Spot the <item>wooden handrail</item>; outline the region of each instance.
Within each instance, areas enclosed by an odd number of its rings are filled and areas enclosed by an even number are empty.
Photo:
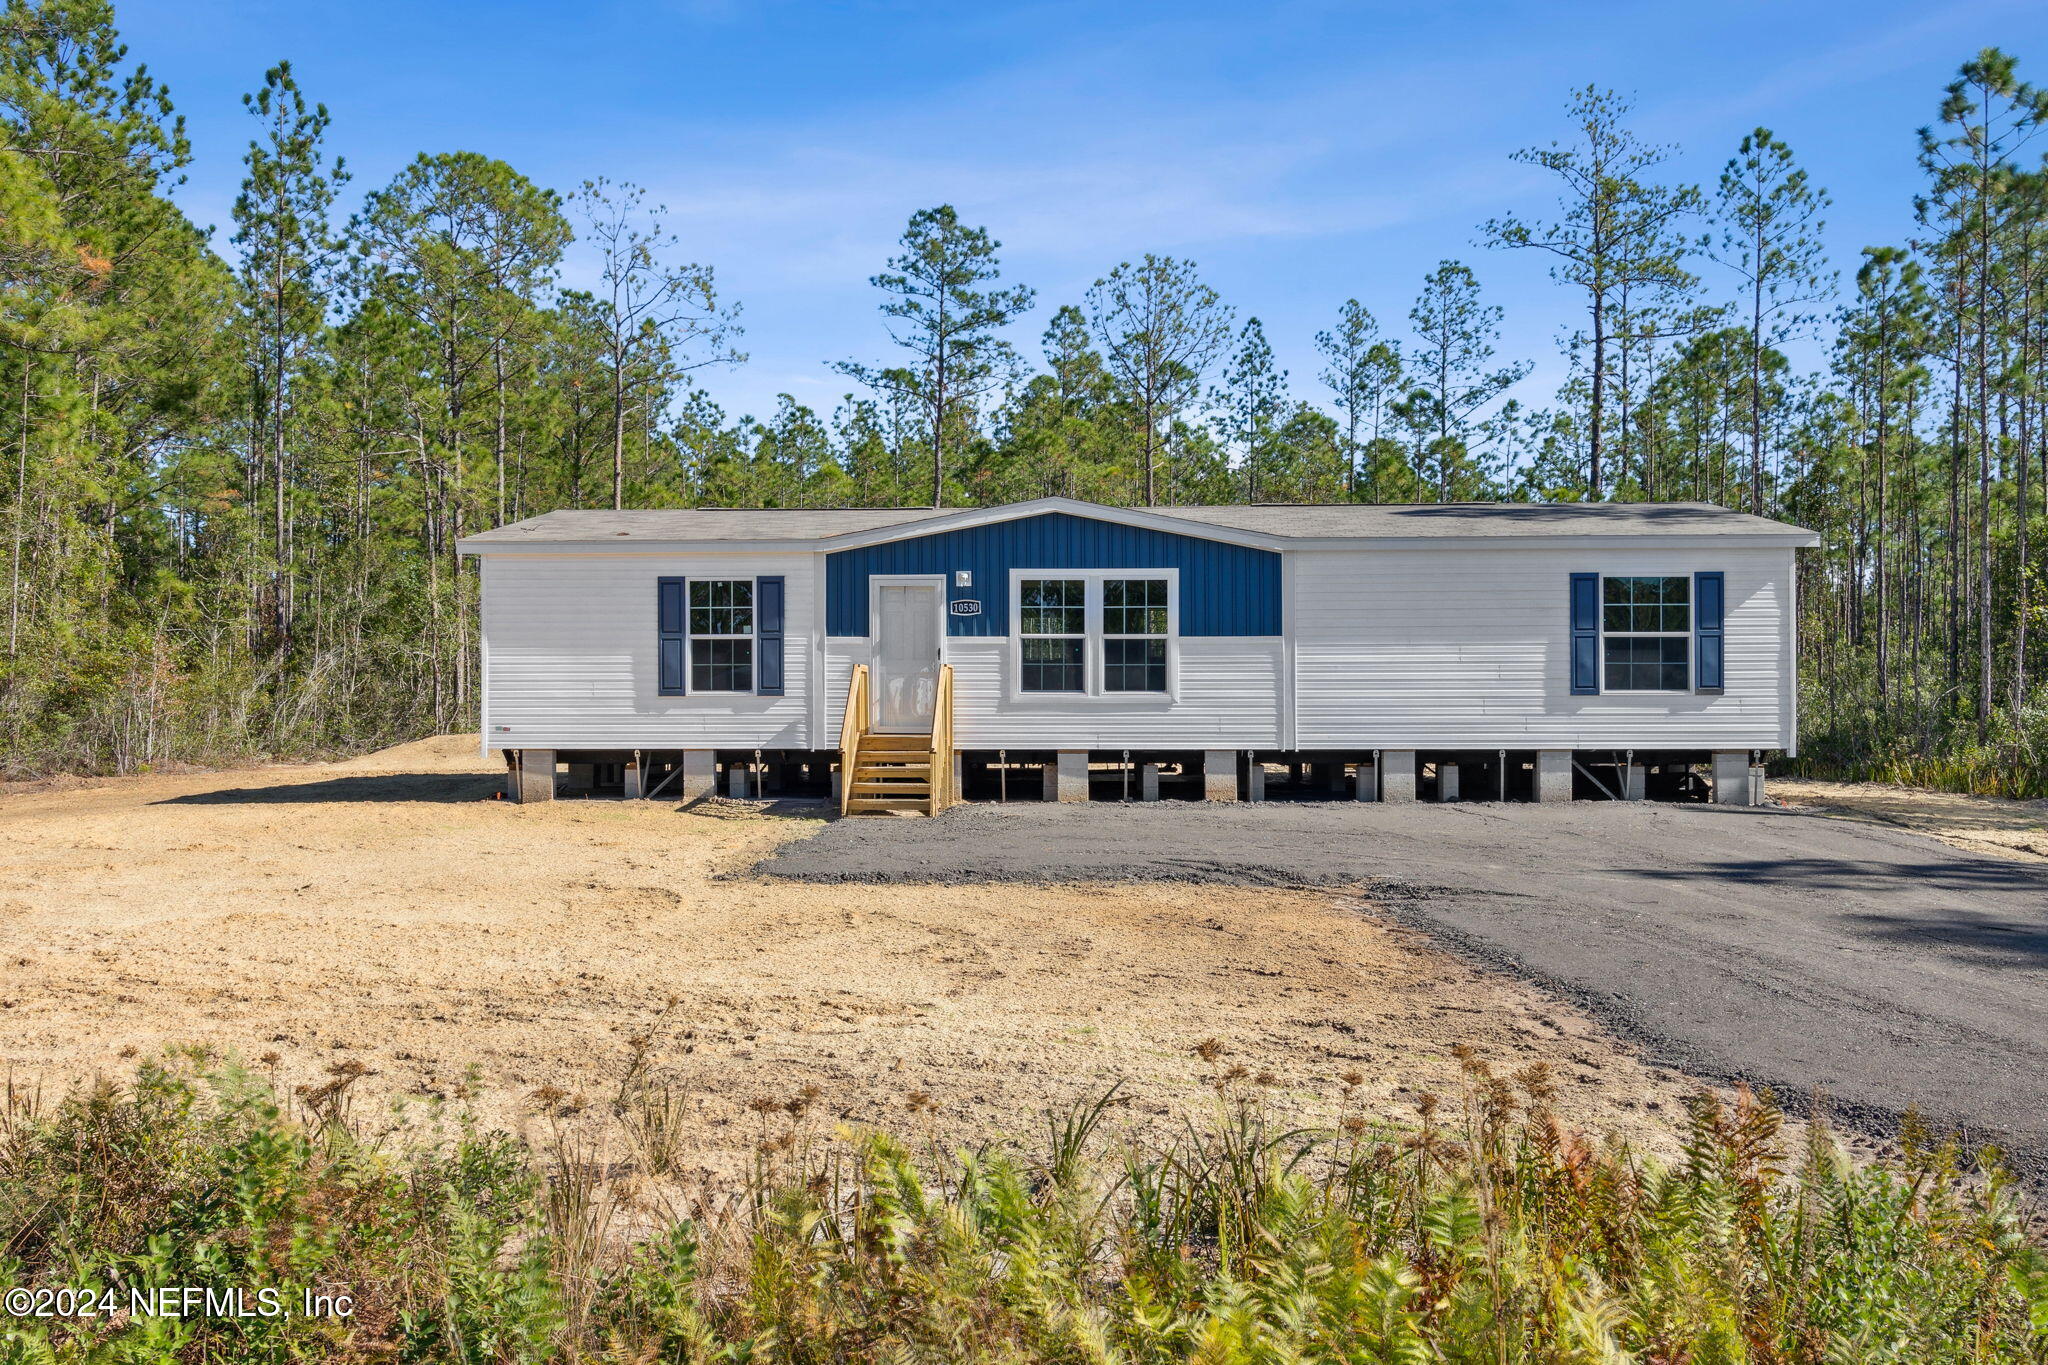
[[[860,740],[869,730],[868,666],[857,663],[852,670],[846,707],[842,722],[840,741],[840,792],[839,813],[843,816],[848,813],[854,786]]]
[[[941,664],[935,700],[929,765],[930,814],[937,815],[957,800],[957,793],[953,791],[953,671],[952,666]]]
[[[928,812],[934,816],[959,800],[953,781],[953,671],[950,665],[941,665],[936,692],[927,761]],[[870,733],[869,668],[865,665],[853,666],[840,737],[840,788],[839,811],[842,816],[850,813],[863,738]]]

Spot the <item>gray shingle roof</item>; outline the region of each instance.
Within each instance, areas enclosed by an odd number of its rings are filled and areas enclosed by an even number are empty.
[[[1148,509],[1155,514],[1194,523],[1286,539],[1485,538],[1677,535],[1684,536],[1765,536],[1812,544],[1818,539],[1801,528],[1704,502],[1547,504],[1499,503],[1167,506]],[[632,540],[663,542],[799,542],[902,527],[910,534],[918,523],[962,514],[962,508],[810,509],[691,509],[555,511],[466,538],[463,546],[599,543]]]
[[[1782,533],[1802,529],[1704,502],[1543,504],[1511,503],[1265,505],[1180,506],[1154,508],[1160,514],[1237,529],[1297,538],[1641,535],[1667,532],[1688,535],[1748,535]]]
[[[465,538],[465,542],[492,544],[591,541],[631,538],[662,541],[734,541],[819,539],[957,514],[960,509],[904,508],[878,509],[735,509],[695,508],[636,510],[558,510]]]

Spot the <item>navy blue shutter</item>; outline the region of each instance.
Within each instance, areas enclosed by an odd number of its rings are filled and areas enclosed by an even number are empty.
[[[1703,692],[1721,692],[1724,688],[1725,666],[1725,582],[1723,572],[1696,572],[1694,579],[1695,648],[1697,689]]]
[[[681,577],[659,577],[658,582],[658,687],[660,695],[685,695],[687,691],[688,659],[686,604],[686,579]]]
[[[757,694],[767,696],[784,695],[784,621],[785,581],[782,576],[757,577],[755,594],[756,610]]]
[[[1570,672],[1571,694],[1576,695],[1596,695],[1600,693],[1599,677],[1600,575],[1596,573],[1572,573],[1570,577],[1570,623],[1571,633]]]

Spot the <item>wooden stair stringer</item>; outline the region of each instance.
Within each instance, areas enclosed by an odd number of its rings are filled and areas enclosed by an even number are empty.
[[[863,733],[857,745],[851,774],[842,780],[848,781],[847,813],[852,814],[916,810],[934,814],[930,735]]]

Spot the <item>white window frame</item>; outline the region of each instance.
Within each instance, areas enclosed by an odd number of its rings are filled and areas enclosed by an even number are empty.
[[[1676,572],[1645,570],[1640,572],[1602,572],[1599,581],[1599,678],[1601,695],[1616,697],[1645,697],[1693,695],[1696,691],[1697,667],[1697,579],[1691,571]],[[1637,578],[1683,578],[1687,583],[1687,628],[1682,631],[1609,631],[1605,624],[1606,616],[1605,583],[1611,579],[1632,579]],[[1608,685],[1605,643],[1609,639],[1683,638],[1686,642],[1686,686],[1682,688],[1613,688]]]
[[[1083,574],[1076,572],[1026,576],[1016,580],[1012,589],[1011,605],[1013,613],[1011,624],[1015,658],[1014,688],[1019,696],[1065,698],[1087,696],[1091,690],[1090,645],[1092,613],[1090,598],[1097,592]],[[1082,601],[1078,605],[1081,615],[1081,625],[1078,631],[1053,634],[1027,633],[1022,630],[1024,611],[1040,608],[1024,608],[1021,599],[1023,583],[1028,581],[1057,582],[1078,584],[1082,590]],[[1079,671],[1081,687],[1071,690],[1026,689],[1023,685],[1026,664],[1023,658],[1024,647],[1027,641],[1039,639],[1077,642],[1079,646]],[[1060,606],[1052,609],[1063,612],[1072,611],[1074,607]]]
[[[1164,607],[1167,629],[1161,634],[1120,632],[1113,635],[1107,630],[1108,612],[1106,585],[1108,581],[1165,581],[1162,576],[1140,571],[1124,574],[1105,575],[1102,581],[1100,610],[1102,627],[1099,639],[1101,656],[1100,669],[1103,696],[1111,698],[1136,697],[1156,697],[1168,694],[1168,688],[1117,691],[1107,688],[1108,668],[1108,643],[1113,640],[1150,642],[1156,640],[1166,645],[1166,652],[1170,655],[1174,624],[1173,616],[1175,605],[1172,585],[1168,582]],[[1162,673],[1169,678],[1173,669],[1169,660]]]
[[[1179,701],[1180,689],[1179,579],[1178,568],[1073,569],[1069,568],[1012,568],[1008,588],[1009,620],[1005,693],[1012,704],[1047,705],[1084,702],[1092,706],[1160,707]],[[1161,579],[1167,583],[1166,692],[1106,692],[1104,686],[1103,583],[1110,579]],[[1022,582],[1039,579],[1083,580],[1084,586],[1085,630],[1083,649],[1083,692],[1039,692],[1022,690]]]
[[[757,696],[759,681],[759,593],[757,577],[753,575],[699,574],[689,576],[685,581],[684,624],[686,682],[686,695],[719,696]],[[748,583],[750,600],[747,609],[754,629],[745,635],[700,634],[695,631],[690,594],[697,583]],[[748,675],[750,686],[745,689],[696,688],[694,645],[699,641],[744,640],[750,643]]]

